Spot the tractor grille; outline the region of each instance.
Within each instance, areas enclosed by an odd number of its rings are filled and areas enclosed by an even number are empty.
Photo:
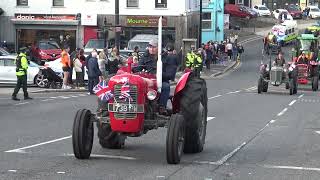
[[[119,103],[128,104],[129,104],[129,102],[128,100],[124,100],[119,98],[121,95],[121,89],[122,85],[115,85],[114,88],[114,93],[115,101]],[[136,113],[114,113],[115,117],[115,118],[120,119],[134,119],[138,116],[137,115]],[[132,101],[130,101],[130,104],[137,104],[137,86],[133,85],[130,85],[130,93],[129,93],[132,98]]]
[[[273,69],[275,70],[271,70],[270,74],[270,78],[271,82],[275,84],[275,85],[279,85],[282,81],[282,77],[283,73],[282,69]]]

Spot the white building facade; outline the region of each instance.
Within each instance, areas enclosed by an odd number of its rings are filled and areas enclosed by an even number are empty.
[[[114,18],[115,8],[115,0],[1,0],[0,8],[5,12],[0,17],[0,41],[6,41],[9,43],[14,44],[16,49],[22,47],[31,45],[41,39],[53,39],[57,41],[62,36],[70,35],[73,42],[73,48],[79,47],[83,47],[89,39],[106,38],[112,43],[114,40],[114,32],[117,30],[121,31],[121,41],[124,44],[136,34],[157,34],[157,20],[159,16],[164,16],[164,40],[167,42],[174,42],[177,46],[181,46],[182,38],[197,38],[199,31],[199,0],[119,0],[120,23],[119,28],[115,28]]]

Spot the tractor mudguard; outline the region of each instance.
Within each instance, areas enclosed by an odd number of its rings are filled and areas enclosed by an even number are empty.
[[[176,86],[174,93],[173,101],[172,102],[173,108],[173,112],[175,113],[179,112],[180,100],[180,92],[184,89],[188,79],[191,73],[192,72],[186,72],[188,73],[184,73],[179,80]]]

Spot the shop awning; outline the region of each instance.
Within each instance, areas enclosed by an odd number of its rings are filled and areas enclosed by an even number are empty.
[[[12,19],[10,20],[14,23],[12,24],[23,25],[64,25],[75,26],[79,25],[79,20],[69,20],[65,21],[61,20],[22,20],[16,19]]]

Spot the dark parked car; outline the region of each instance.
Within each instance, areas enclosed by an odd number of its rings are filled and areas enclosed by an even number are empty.
[[[285,8],[293,18],[297,18],[302,19],[303,15],[301,10],[300,10],[299,6],[295,5],[289,5]]]
[[[238,17],[243,18],[252,19],[250,18],[255,18],[259,15],[256,12],[248,7],[240,5],[232,4],[226,4],[225,6],[224,13],[226,14],[230,14],[230,16]]]
[[[32,60],[38,62],[42,60],[46,60],[51,61],[55,60],[61,57],[61,53],[62,51],[60,47],[56,41],[48,40],[42,40],[40,41],[39,41],[34,45],[31,48],[31,56]]]

